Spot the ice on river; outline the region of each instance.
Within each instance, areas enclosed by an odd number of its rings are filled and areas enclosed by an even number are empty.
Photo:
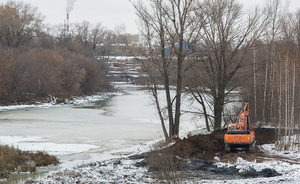
[[[53,108],[39,108],[42,106],[37,106],[0,107],[0,145],[11,145],[25,151],[45,151],[51,154],[57,155],[61,162],[61,168],[71,168],[76,165],[98,160],[106,156],[102,153],[114,150],[119,150],[158,139],[162,137],[162,133],[159,120],[151,99],[148,94],[136,87],[129,88],[127,84],[123,86],[119,84],[120,92],[106,93],[100,93],[94,96],[73,98],[73,101],[66,105],[52,105]]]
[[[57,155],[72,154],[76,153],[85,152],[91,149],[94,149],[98,147],[98,146],[86,144],[61,144],[45,142],[43,140],[41,137],[30,137],[10,136],[0,136],[0,144],[3,145],[8,145],[21,150],[26,151],[44,151],[52,155]]]

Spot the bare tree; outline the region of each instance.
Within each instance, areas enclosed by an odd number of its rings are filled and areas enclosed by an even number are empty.
[[[103,44],[106,33],[105,29],[104,29],[100,23],[96,25],[92,25],[91,23],[87,21],[83,21],[83,22],[76,24],[75,25],[75,34],[77,34],[77,39],[87,47],[95,51],[97,51],[96,50],[100,44]]]
[[[280,83],[283,83],[279,87],[279,95],[278,97],[280,104],[279,108],[280,118],[278,121],[278,129],[279,129],[277,137],[276,146],[279,150],[285,149],[286,150],[295,148],[294,143],[298,141],[299,144],[299,140],[291,140],[295,137],[294,135],[294,131],[297,127],[297,123],[295,120],[296,95],[296,66],[296,61],[298,61],[299,53],[299,47],[298,43],[299,37],[299,23],[296,15],[289,15],[285,17],[282,23],[282,27],[281,27],[284,37],[282,38],[283,46],[282,51],[279,51],[280,55],[280,60],[279,64],[283,67],[279,67],[280,71]],[[283,114],[284,119],[284,123],[281,122],[281,114]],[[281,108],[281,104],[284,104],[284,108]],[[282,73],[281,68],[284,68]],[[284,129],[283,133],[280,130]],[[285,136],[282,138],[282,134]]]
[[[241,5],[234,0],[226,0],[222,1],[214,0],[207,0],[200,4],[198,10],[202,17],[199,21],[203,22],[204,26],[201,36],[200,42],[204,48],[199,59],[202,65],[202,72],[199,76],[202,85],[209,89],[208,91],[213,99],[212,105],[214,120],[214,129],[218,129],[221,128],[222,114],[226,101],[226,97],[229,93],[243,82],[243,80],[232,82],[233,78],[238,71],[249,64],[245,63],[245,58],[253,45],[254,41],[260,37],[263,31],[266,21],[258,9],[255,9],[252,14],[247,15],[243,14]],[[246,76],[244,80],[245,80],[250,76]]]
[[[10,1],[0,6],[0,42],[3,46],[12,47],[17,47],[25,44],[32,40],[40,30],[42,26],[41,21],[42,23],[41,15],[37,11],[37,9],[28,4],[25,4],[21,2]]]
[[[184,64],[188,57],[192,52],[196,42],[199,38],[199,27],[200,22],[196,20],[196,15],[194,10],[196,1],[188,0],[150,0],[146,6],[142,1],[133,4],[135,8],[141,24],[141,31],[142,31],[149,49],[148,55],[149,61],[155,69],[155,75],[159,77],[164,87],[167,114],[169,129],[168,138],[178,137],[180,121],[183,83],[183,76]],[[173,99],[172,96],[170,87],[172,84],[176,86],[175,95]],[[162,109],[159,100],[155,99],[159,114],[161,114]],[[150,85],[154,99],[157,92],[157,88]],[[164,117],[160,116],[163,127],[164,125]],[[174,75],[174,80],[170,77]],[[166,135],[165,129],[164,134]]]
[[[284,10],[281,9],[281,4],[279,0],[272,0],[267,4],[267,8],[266,10],[269,18],[268,25],[265,30],[264,38],[268,47],[267,54],[267,59],[265,63],[265,77],[264,82],[263,101],[263,105],[269,108],[262,108],[262,115],[263,115],[262,119],[264,122],[268,122],[273,119],[275,113],[274,102],[274,97],[276,82],[275,77],[276,79],[276,46],[275,42],[281,34],[281,23],[284,16]]]

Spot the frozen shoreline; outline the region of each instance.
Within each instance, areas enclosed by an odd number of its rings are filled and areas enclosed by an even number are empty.
[[[122,92],[108,92],[106,93],[98,93],[94,95],[89,96],[75,97],[74,96],[72,100],[66,100],[66,103],[51,103],[53,102],[46,103],[36,102],[36,104],[24,105],[16,105],[0,106],[0,112],[12,111],[17,110],[27,109],[36,108],[47,108],[60,107],[74,105],[85,105],[90,104],[97,101],[102,101],[114,96],[124,95],[123,94]]]

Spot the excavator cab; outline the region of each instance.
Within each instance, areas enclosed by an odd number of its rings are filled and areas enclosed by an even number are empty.
[[[255,135],[254,128],[250,129],[250,121],[249,108],[249,104],[245,103],[244,107],[239,117],[239,123],[237,124],[228,124],[226,134],[224,135],[225,151],[227,152],[232,151],[236,148],[241,147],[246,148],[248,151],[253,152],[255,151]]]
[[[237,126],[238,128],[237,124],[228,124],[227,131],[228,132],[229,131],[233,131],[237,130]]]

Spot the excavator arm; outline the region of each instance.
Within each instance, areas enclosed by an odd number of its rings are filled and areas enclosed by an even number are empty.
[[[234,150],[235,147],[246,147],[249,151],[254,152],[255,148],[255,133],[253,127],[250,131],[250,121],[249,104],[247,103],[246,102],[240,114],[239,119],[239,123],[237,124],[228,124],[227,132],[224,136],[225,149],[226,151],[230,151]]]

